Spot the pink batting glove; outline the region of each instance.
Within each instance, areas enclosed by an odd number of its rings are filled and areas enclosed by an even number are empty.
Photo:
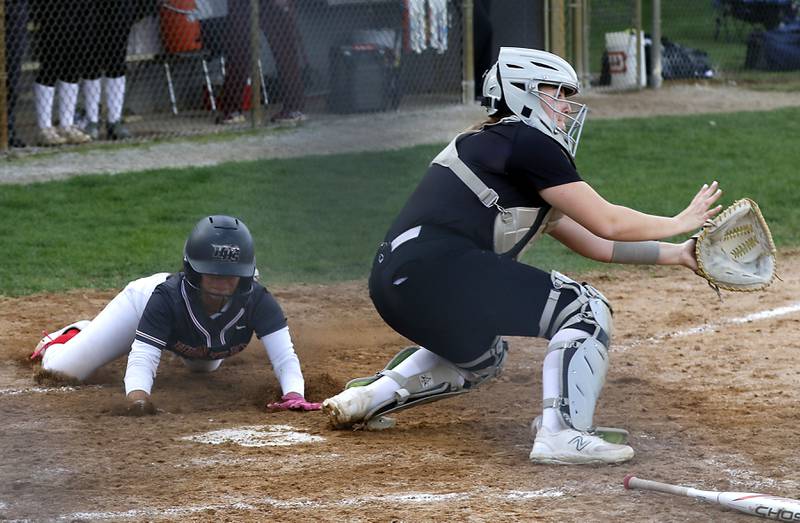
[[[321,403],[315,403],[309,402],[301,395],[295,392],[291,392],[282,396],[281,400],[278,402],[268,403],[266,407],[270,410],[299,410],[304,411],[321,410]]]

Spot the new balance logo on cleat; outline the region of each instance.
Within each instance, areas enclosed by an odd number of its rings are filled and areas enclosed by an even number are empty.
[[[577,451],[581,451],[589,445],[590,443],[589,441],[585,441],[583,437],[581,436],[576,436],[567,443],[574,444],[575,444],[576,449]]]

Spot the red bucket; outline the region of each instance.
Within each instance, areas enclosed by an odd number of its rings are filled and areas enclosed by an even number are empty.
[[[166,53],[173,54],[196,51],[202,48],[201,30],[200,22],[192,17],[196,10],[195,0],[168,0],[160,7],[160,26],[162,42]]]

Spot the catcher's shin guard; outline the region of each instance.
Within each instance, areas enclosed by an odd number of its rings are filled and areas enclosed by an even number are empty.
[[[505,360],[508,344],[498,336],[486,352],[472,361],[456,365],[442,359],[434,367],[407,377],[393,370],[421,347],[413,346],[405,348],[393,357],[383,370],[372,376],[354,379],[348,382],[345,389],[368,386],[382,377],[387,377],[397,383],[399,387],[391,400],[375,406],[364,416],[363,421],[369,425],[370,420],[376,420],[387,414],[407,409],[414,406],[439,400],[469,392],[488,379],[499,375]]]
[[[380,405],[375,406],[364,416],[363,421],[368,423],[371,419],[390,413],[406,409],[419,404],[426,403],[469,392],[463,373],[452,364],[443,360],[432,368],[412,376],[406,377],[393,370],[403,361],[421,348],[414,346],[405,348],[393,357],[384,369],[372,377],[357,378],[348,382],[345,388],[368,386],[382,377],[387,377],[396,382],[399,386],[391,400]]]
[[[568,426],[581,431],[593,431],[593,417],[597,400],[604,385],[608,366],[608,347],[613,330],[612,313],[607,301],[599,291],[586,284],[579,284],[554,271],[553,278],[556,300],[562,289],[566,288],[576,293],[576,298],[561,311],[551,328],[556,331],[581,325],[585,328],[593,328],[593,332],[580,333],[569,339],[563,339],[548,346],[548,354],[557,350],[560,354],[560,397],[543,399],[544,408],[557,408]]]
[[[390,371],[393,369],[412,354],[421,348],[417,346],[410,346],[403,349],[394,356],[387,364],[383,370],[371,376],[352,379],[346,384],[345,389],[353,387],[364,386],[368,385],[376,381],[383,376],[386,371]]]

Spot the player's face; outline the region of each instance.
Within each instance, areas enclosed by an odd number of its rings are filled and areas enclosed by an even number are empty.
[[[546,95],[540,103],[548,116],[555,121],[558,127],[562,130],[566,130],[566,115],[571,112],[571,108],[570,104],[566,102],[566,96],[563,90],[559,93],[556,86],[540,85],[539,90]],[[558,92],[558,98],[554,98]]]
[[[234,276],[222,276],[206,274],[201,274],[200,286],[202,291],[213,295],[224,296],[230,296],[234,294],[241,278]]]

